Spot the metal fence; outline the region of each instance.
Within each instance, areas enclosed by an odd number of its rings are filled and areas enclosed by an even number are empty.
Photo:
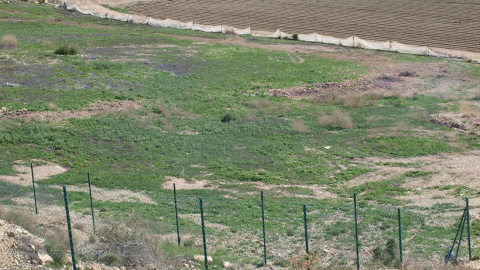
[[[45,184],[37,185],[33,173],[31,187],[2,183],[4,196],[9,198],[11,204],[30,204],[32,214],[47,212],[49,216],[63,215],[67,223],[51,225],[68,228],[71,262],[76,270],[75,248],[79,248],[82,257],[93,259],[98,258],[99,254],[128,261],[135,257],[148,256],[131,250],[142,250],[143,243],[135,240],[135,230],[146,225],[125,224],[122,219],[129,211],[129,205],[142,205],[140,216],[150,220],[148,234],[165,236],[163,240],[182,247],[195,247],[204,251],[204,268],[209,269],[207,255],[223,260],[227,259],[241,267],[247,265],[273,265],[301,269],[341,269],[397,267],[413,265],[431,268],[440,264],[471,260],[470,215],[468,200],[454,198],[440,202],[431,202],[431,197],[419,198],[410,203],[404,203],[399,207],[392,204],[380,204],[362,199],[362,195],[352,194],[351,198],[316,200],[282,196],[266,191],[247,193],[234,199],[212,193],[208,196],[195,190],[177,190],[173,184],[173,190],[150,195],[155,203],[145,204],[138,202],[122,203],[123,208],[106,207],[91,189],[90,174],[85,174],[87,192],[69,192],[68,187],[59,188]],[[81,229],[116,247],[101,250],[86,250],[83,246],[75,247],[77,233],[71,233],[76,229]],[[109,226],[126,226],[127,241],[119,242],[113,230],[101,230]],[[75,228],[76,219],[88,219],[90,225],[85,228]],[[26,201],[24,194],[33,194],[33,201]],[[58,212],[58,204],[66,207],[63,213]],[[57,205],[57,211],[52,210],[51,205]],[[63,250],[58,255],[65,255]]]

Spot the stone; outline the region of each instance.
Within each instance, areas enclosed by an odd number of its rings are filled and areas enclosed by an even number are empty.
[[[225,269],[229,269],[230,268],[231,269],[232,268],[232,264],[231,263],[227,261],[223,261],[222,264],[222,265]]]
[[[204,255],[194,255],[194,260],[200,262],[204,262]],[[207,261],[209,262],[213,262],[213,260],[211,256],[207,256]]]
[[[52,262],[52,263],[54,262],[53,258],[49,255],[45,253],[41,252],[37,252],[39,253],[37,254],[39,258],[40,262],[41,265],[42,263],[42,265],[48,262]]]

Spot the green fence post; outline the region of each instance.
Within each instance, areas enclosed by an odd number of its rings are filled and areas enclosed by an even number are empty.
[[[306,253],[309,254],[309,248],[308,233],[307,216],[307,211],[305,203],[303,206],[304,222],[305,240],[306,249]]]
[[[463,215],[463,219],[462,219],[460,224],[461,228],[461,230],[457,247],[456,255],[455,256],[455,265],[457,262],[458,256],[460,248],[462,238],[466,221],[467,209],[465,208]]]
[[[360,269],[359,254],[359,250],[358,231],[358,225],[357,206],[357,195],[358,194],[354,193],[354,204],[355,222],[355,232],[356,250],[356,258],[357,270]]]
[[[76,265],[76,263],[74,251],[73,240],[71,226],[70,218],[69,214],[68,199],[67,194],[66,187],[64,184],[63,189],[63,191],[65,206],[67,223],[69,239],[70,244],[71,254],[72,260],[73,270],[77,270]]]
[[[266,239],[265,222],[264,204],[264,195],[262,190],[261,192],[261,202],[262,214],[262,218],[263,236],[263,240],[264,246],[263,244],[264,250],[264,265],[268,264],[267,263],[267,256]]]
[[[180,239],[179,228],[178,210],[177,202],[176,187],[175,183],[173,183],[174,195],[175,212],[176,216],[176,223],[177,241],[177,242],[180,247],[181,237]]]
[[[398,223],[399,241],[399,245],[400,263],[400,269],[403,263],[403,258],[402,241],[402,234],[401,217],[401,210],[402,209],[398,208]]]
[[[87,173],[88,179],[89,194],[90,198],[91,214],[92,219],[93,233],[96,234],[95,225],[94,211],[93,207],[93,203],[91,187],[90,173],[89,172]]]
[[[469,205],[469,198],[466,198],[466,207],[467,227],[468,246],[469,258],[469,260],[472,260],[471,241],[471,233],[470,222]]]
[[[206,241],[205,226],[204,219],[203,202],[201,197],[199,200],[200,205],[201,217],[202,232],[203,240],[204,257],[205,265],[205,269],[208,270],[208,263],[207,248]]]
[[[34,176],[33,167],[33,163],[31,163],[31,169],[32,183],[34,199],[35,213],[37,216],[38,212],[36,196],[35,185]]]

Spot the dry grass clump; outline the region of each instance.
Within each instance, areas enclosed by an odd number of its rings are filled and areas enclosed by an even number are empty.
[[[249,106],[256,109],[261,109],[269,107],[270,103],[271,102],[267,99],[262,99],[264,100],[253,100],[248,103]]]
[[[292,126],[293,130],[299,133],[303,133],[304,134],[309,133],[309,129],[308,128],[303,122],[304,121],[298,120],[292,120]]]
[[[364,94],[360,94],[356,93],[355,94],[351,94],[342,96],[340,99],[340,100],[342,104],[351,108],[362,108],[366,103],[365,95]]]
[[[11,35],[6,35],[2,37],[1,44],[4,46],[9,46],[16,47],[18,44],[18,42],[15,36]]]
[[[461,103],[459,106],[459,112],[464,115],[471,117],[480,118],[480,107],[475,106],[464,103]]]
[[[154,112],[161,114],[166,118],[171,118],[172,114],[170,110],[168,108],[163,102],[157,101],[154,106]]]
[[[345,113],[338,109],[334,109],[331,114],[325,114],[325,113],[321,116],[319,118],[319,124],[322,126],[336,128],[349,129],[353,129],[354,127],[352,120],[349,114]]]
[[[48,105],[48,109],[52,111],[56,111],[60,109],[59,108],[55,103],[50,102]]]
[[[179,108],[173,105],[169,107],[164,103],[161,101],[157,101],[154,105],[154,112],[162,115],[166,118],[169,119],[172,117],[177,116],[190,118],[193,117],[192,113],[190,112],[185,112],[183,111]]]

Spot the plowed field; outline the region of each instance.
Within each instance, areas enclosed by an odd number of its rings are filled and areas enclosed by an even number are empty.
[[[232,0],[159,0],[152,2],[139,2],[129,7],[136,13],[149,16],[158,19],[164,19],[168,18],[185,22],[192,21],[196,23],[210,25],[226,25],[244,29],[249,26],[254,30],[274,31],[278,29],[287,33],[301,33],[306,34],[315,32],[322,34],[343,38],[355,35],[361,38],[379,41],[391,40],[408,44],[480,52],[480,0],[432,0],[428,1],[406,0],[315,0],[244,0],[240,1]]]

